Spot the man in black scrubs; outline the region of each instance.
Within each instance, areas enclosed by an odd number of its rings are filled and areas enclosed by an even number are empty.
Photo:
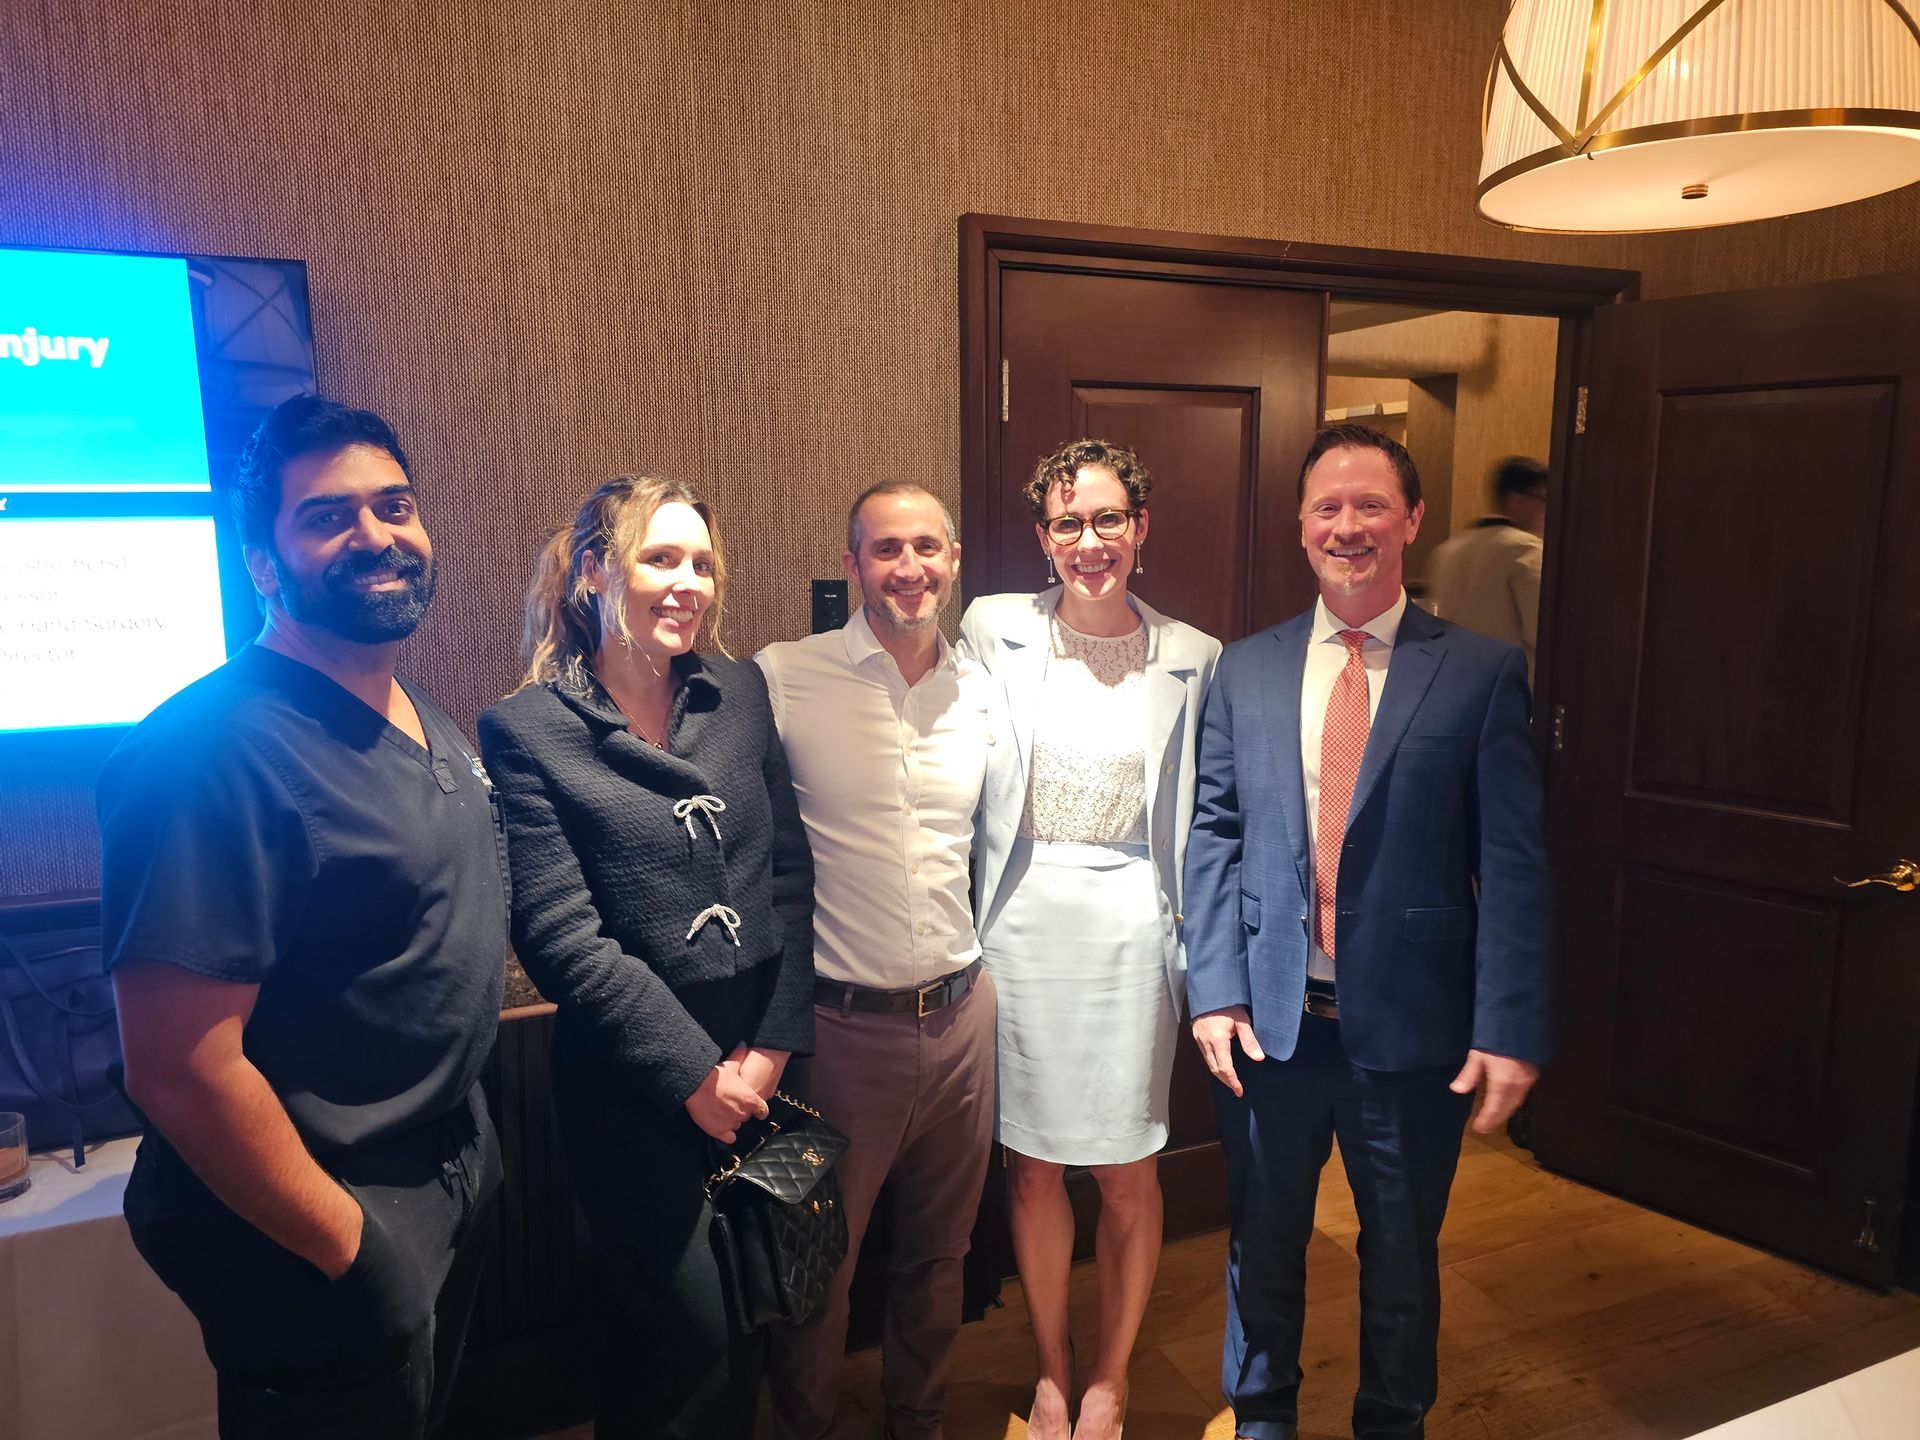
[[[415,628],[433,593],[435,566],[403,450],[380,417],[307,395],[281,404],[250,441],[234,480],[234,515],[266,621],[254,643],[156,709],[117,749],[99,780],[104,938],[118,998],[128,1091],[148,1123],[124,1203],[138,1249],[198,1319],[217,1375],[223,1437],[410,1439],[428,1434],[443,1410],[474,1298],[503,1167],[477,1079],[495,1033],[509,914],[503,849],[485,772],[452,722],[394,671],[398,642]]]

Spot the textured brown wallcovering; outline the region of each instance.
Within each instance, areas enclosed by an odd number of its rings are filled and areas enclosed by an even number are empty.
[[[1332,375],[1458,375],[1457,424],[1453,442],[1449,523],[1451,534],[1468,527],[1489,511],[1488,474],[1499,458],[1518,453],[1545,460],[1549,453],[1558,322],[1549,317],[1446,312],[1332,335],[1329,342],[1329,406],[1334,405]]]
[[[955,216],[973,210],[1195,231],[1640,267],[1649,297],[1913,267],[1920,259],[1914,194],[1734,231],[1639,241],[1521,236],[1488,227],[1472,210],[1481,88],[1506,1],[1086,0],[1073,6],[970,0],[948,5],[747,0],[734,4],[258,3],[8,0],[0,20],[0,241],[295,256],[309,261],[324,387],[389,414],[420,461],[431,529],[446,562],[442,601],[409,650],[408,665],[464,722],[511,683],[518,590],[539,533],[559,522],[586,485],[621,467],[695,478],[730,520],[737,652],[805,628],[807,576],[837,573],[839,509],[869,479],[909,473],[957,499]],[[0,773],[0,895],[93,884],[89,777],[25,792]]]

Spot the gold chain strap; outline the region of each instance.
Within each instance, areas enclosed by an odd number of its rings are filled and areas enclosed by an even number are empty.
[[[817,1120],[824,1120],[821,1112],[783,1091],[776,1090],[774,1098],[781,1100],[806,1115]]]
[[[707,1199],[711,1200],[714,1192],[719,1185],[729,1178],[740,1168],[744,1157],[735,1153],[730,1165],[709,1177],[704,1187],[704,1192]]]

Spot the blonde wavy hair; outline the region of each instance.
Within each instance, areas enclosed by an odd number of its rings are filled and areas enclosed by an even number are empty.
[[[714,563],[714,598],[708,609],[706,632],[709,646],[730,655],[720,636],[726,586],[726,567],[720,531],[710,506],[681,482],[646,476],[616,476],[596,488],[584,501],[572,525],[557,530],[541,551],[526,597],[521,652],[525,669],[520,686],[555,681],[568,690],[582,693],[594,685],[591,662],[600,644],[603,625],[607,632],[631,643],[627,619],[627,582],[652,519],[662,504],[684,503],[701,516],[709,531]],[[601,574],[598,592],[588,590],[588,557]]]

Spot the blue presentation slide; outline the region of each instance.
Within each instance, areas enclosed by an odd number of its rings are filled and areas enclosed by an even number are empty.
[[[8,485],[142,486],[208,485],[205,433],[186,262],[173,258],[0,249],[0,452]]]
[[[198,357],[187,263],[179,258],[0,249],[0,732],[132,723],[172,692],[222,662],[224,645]]]

